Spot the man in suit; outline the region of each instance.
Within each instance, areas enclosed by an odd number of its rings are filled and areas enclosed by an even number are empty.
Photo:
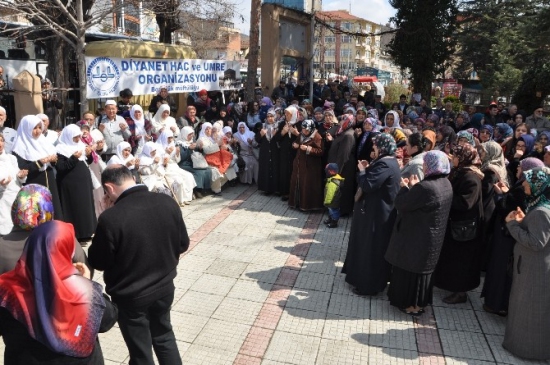
[[[130,171],[123,165],[111,165],[102,174],[101,183],[112,206],[100,215],[96,232],[88,254],[90,264],[93,268],[103,271],[106,291],[118,306],[119,312],[118,324],[130,353],[130,365],[153,364],[152,346],[161,365],[182,365],[170,320],[170,310],[174,297],[175,287],[173,281],[177,273],[176,269],[180,255],[188,249],[189,239],[179,206],[173,199],[166,195],[149,192],[147,186],[136,184]]]

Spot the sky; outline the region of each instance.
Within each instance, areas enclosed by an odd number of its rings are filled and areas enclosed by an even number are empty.
[[[389,18],[395,14],[395,9],[391,7],[387,0],[324,0],[322,4],[323,11],[332,10],[349,10],[351,4],[351,14],[384,25],[388,22]],[[250,17],[250,0],[235,0],[236,4],[236,15],[234,19],[234,23],[236,28],[241,30],[242,33],[249,34],[249,30],[250,25],[249,21]]]

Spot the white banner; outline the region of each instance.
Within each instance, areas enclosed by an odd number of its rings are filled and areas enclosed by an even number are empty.
[[[166,59],[127,59],[103,57],[86,57],[87,95],[89,99],[112,97],[118,97],[121,90],[128,88],[136,95],[157,94],[161,86],[167,88],[171,93],[194,92],[204,89],[208,91],[215,90],[224,90],[241,88],[240,61],[188,59],[184,60]]]

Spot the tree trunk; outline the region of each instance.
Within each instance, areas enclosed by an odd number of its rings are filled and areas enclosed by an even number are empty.
[[[414,79],[413,84],[413,89],[414,87],[413,93],[419,93],[421,94],[421,98],[426,98],[426,100],[428,104],[428,106],[431,106],[431,86],[432,80],[427,76],[423,78],[418,77]]]
[[[245,100],[248,101],[253,100],[256,81],[259,55],[259,37],[260,27],[261,5],[261,0],[251,0],[251,9],[250,32],[249,45],[248,64],[246,85],[245,92]]]
[[[84,32],[81,32],[77,45],[76,56],[79,82],[80,100],[80,117],[85,112],[89,110],[89,105],[87,97],[87,85],[86,68],[84,48],[85,46],[85,39]],[[78,109],[75,105],[75,110],[79,110]],[[79,119],[77,115],[77,120]]]

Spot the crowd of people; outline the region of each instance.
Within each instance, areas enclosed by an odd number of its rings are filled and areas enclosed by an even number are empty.
[[[97,332],[109,329],[118,313],[119,323],[132,357],[151,358],[150,347],[172,354],[164,359],[171,364],[177,348],[166,317],[173,297],[173,280],[178,255],[188,247],[188,237],[178,209],[158,214],[151,222],[162,218],[183,226],[183,231],[158,232],[158,226],[129,233],[118,226],[142,213],[152,218],[147,208],[161,210],[160,202],[182,208],[207,194],[220,195],[225,185],[254,184],[265,195],[276,195],[290,207],[304,211],[328,211],[327,228],[336,228],[341,217],[351,216],[352,224],[343,272],[356,295],[376,295],[388,288],[389,304],[410,315],[419,317],[432,302],[434,286],[451,293],[442,300],[449,305],[467,302],[467,292],[479,287],[482,270],[486,273],[482,293],[485,312],[508,317],[504,347],[521,358],[550,359],[550,347],[545,345],[550,307],[547,288],[550,257],[550,125],[539,107],[529,117],[512,104],[505,110],[492,103],[485,113],[453,110],[453,104],[439,101],[434,109],[427,107],[426,99],[408,101],[405,95],[388,110],[372,90],[364,95],[331,81],[327,87],[322,79],[315,85],[313,103],[301,92],[289,92],[283,82],[269,97],[259,93],[248,103],[230,99],[226,106],[204,89],[189,98],[185,114],[177,119],[173,99],[163,87],[145,112],[143,107],[132,103],[132,90],[122,90],[120,101],[108,100],[101,115],[85,111],[81,120],[58,131],[49,129],[49,117],[45,114],[24,116],[15,131],[4,128],[5,110],[0,109],[0,236],[0,284],[12,289],[0,291],[1,336],[18,321],[37,344],[36,356],[47,350],[77,357],[93,357]],[[35,333],[52,324],[31,320],[38,308],[26,308],[32,297],[17,297],[13,288],[31,286],[29,275],[38,275],[39,267],[23,272],[16,259],[23,265],[37,253],[55,262],[44,275],[64,275],[51,288],[71,288],[65,277],[77,275],[92,278],[94,268],[106,271],[107,292],[113,297],[114,309],[108,299],[95,295],[96,286],[82,286],[80,297],[94,297],[81,315],[100,307],[86,349],[55,347],[65,334],[44,337]],[[139,252],[126,241],[154,240],[164,233],[172,244],[160,259],[170,263],[164,270],[165,291],[153,294],[142,277],[131,278],[144,286],[138,293],[127,293],[122,270],[112,245],[141,261],[154,256],[155,252]],[[160,309],[157,320],[169,337],[145,338],[136,335],[136,322],[154,308]],[[89,261],[80,251],[93,238]],[[23,243],[36,241],[40,254]],[[51,294],[31,291],[29,295],[46,296]],[[69,235],[78,241],[72,250]],[[45,223],[56,234],[50,237]],[[5,249],[12,240],[20,243]],[[124,204],[111,205],[124,199]]]

